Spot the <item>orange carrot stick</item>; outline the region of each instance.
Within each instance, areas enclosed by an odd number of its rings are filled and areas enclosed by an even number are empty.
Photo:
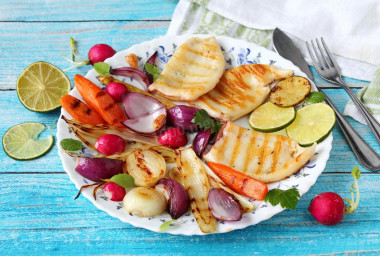
[[[268,188],[266,184],[251,177],[243,173],[236,171],[229,167],[222,164],[211,162],[206,163],[210,168],[219,178],[225,182],[228,187],[238,193],[253,199],[260,200],[264,200],[265,196],[268,192]]]
[[[104,124],[106,123],[100,115],[89,107],[88,105],[82,102],[78,99],[70,95],[66,95],[62,97],[61,96],[60,102],[61,106],[76,120],[86,124],[95,125],[100,124]]]
[[[95,110],[108,124],[114,125],[118,127],[125,127],[120,123],[126,120],[126,116],[125,116],[123,111],[111,96],[104,91],[93,83],[84,77],[78,74],[76,74],[74,78],[74,82],[76,87],[80,94],[91,108]]]

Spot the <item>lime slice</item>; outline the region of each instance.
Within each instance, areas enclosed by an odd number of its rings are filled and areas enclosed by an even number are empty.
[[[63,71],[49,63],[40,61],[32,64],[25,69],[18,78],[16,87],[18,96],[23,105],[30,110],[38,112],[45,112],[53,110],[60,106],[60,98],[70,92],[70,81]]]
[[[287,137],[286,129],[285,128],[278,131],[270,133],[272,134],[275,135],[281,135]]]
[[[22,123],[12,127],[4,134],[2,140],[4,151],[11,157],[17,160],[27,160],[36,158],[43,155],[49,151],[52,146],[54,142],[53,136],[49,135],[47,138],[38,140],[39,134],[46,129],[44,124],[33,122],[26,123]]]
[[[297,111],[296,118],[293,123],[286,128],[287,133],[289,137],[298,141],[301,146],[309,146],[316,142],[318,143],[324,140],[329,134],[333,128],[335,123],[335,114],[332,108],[326,104],[322,103],[317,103],[306,106],[302,108]]]
[[[256,109],[252,112],[249,118],[249,125],[255,130],[263,132],[275,132],[285,128],[292,123],[296,116],[295,108],[291,107],[283,108],[284,107],[279,107],[270,102],[267,102]]]

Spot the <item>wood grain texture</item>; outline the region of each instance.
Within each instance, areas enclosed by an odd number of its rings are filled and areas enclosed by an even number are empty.
[[[42,60],[52,63],[62,69],[70,68],[71,64],[63,58],[62,54],[70,55],[70,37],[73,37],[78,43],[78,49],[83,59],[87,59],[88,50],[94,45],[100,43],[108,44],[118,51],[126,49],[138,43],[156,38],[166,33],[169,22],[152,22],[142,21],[132,22],[120,21],[118,22],[96,22],[48,23],[0,23],[0,54],[1,58],[0,67],[0,89],[10,89],[15,88],[17,78],[25,68],[34,62]],[[76,73],[81,73],[86,74],[91,67],[87,66],[68,71],[67,74],[71,80]]]
[[[349,174],[352,166],[359,165],[337,126],[333,129],[333,148],[325,171],[307,194],[302,197],[296,211],[285,211],[258,225],[225,234],[189,237],[155,233],[131,226],[116,219],[99,210],[83,197],[73,200],[78,190],[63,171],[56,144],[49,153],[41,158],[24,162],[12,160],[0,149],[0,255],[90,255],[97,254],[158,255],[308,255],[380,255],[380,174],[364,172],[360,178],[361,202],[356,213],[344,217],[343,222],[335,227],[319,226],[306,209],[312,197],[322,192],[333,191],[348,198],[352,178]],[[78,49],[84,59],[93,44],[105,43],[120,51],[147,40],[153,39],[165,34],[169,25],[177,0],[133,0],[129,1],[55,0],[19,0],[0,1],[0,114],[0,136],[13,125],[28,121],[37,121],[52,127],[59,116],[60,110],[47,113],[30,112],[21,105],[14,90],[17,78],[23,69],[35,61],[44,60],[64,69],[71,65],[62,58],[62,53],[69,54],[69,37],[74,37],[78,42]],[[353,126],[379,154],[380,148],[367,126],[347,118]],[[323,89],[342,111],[349,97],[342,89]],[[85,75],[91,67],[83,67],[66,72],[71,81],[75,73]],[[368,85],[366,81],[344,78],[347,83],[358,88]],[[326,82],[311,68],[317,85],[330,87],[334,86]],[[56,134],[56,128],[46,131],[41,135]]]
[[[131,0],[127,1],[119,0],[95,1],[89,0],[72,0],[68,1],[62,0],[47,1],[41,0],[29,0],[25,1],[12,0],[8,1],[0,1],[0,21],[36,21],[40,22],[49,21],[77,21],[110,20],[170,20],[178,0]]]
[[[66,175],[56,174],[36,174],[32,175],[0,175],[0,195],[2,199],[0,215],[0,247],[3,255],[10,253],[49,255],[53,254],[80,255],[105,254],[152,255],[162,254],[169,255],[198,255],[207,253],[209,255],[224,255],[232,253],[236,255],[259,254],[264,253],[272,255],[303,255],[307,254],[340,253],[365,248],[368,253],[379,253],[378,234],[380,227],[380,200],[379,175],[365,174],[360,177],[359,184],[361,191],[361,204],[354,214],[345,216],[341,224],[333,227],[329,227],[318,224],[307,211],[307,206],[314,195],[327,191],[335,191],[344,197],[348,197],[352,176],[345,174],[323,174],[313,188],[300,200],[296,211],[287,210],[258,225],[224,234],[188,237],[156,233],[133,227],[114,218],[99,210],[86,199],[82,197],[74,201],[73,198],[77,191]]]
[[[92,46],[99,43],[103,43],[111,45],[117,51],[121,51],[141,42],[153,39],[165,34],[169,25],[168,21],[151,22],[145,21],[118,21],[114,22],[81,22],[59,23],[55,22],[51,23],[0,23],[0,53],[1,57],[0,68],[0,89],[10,89],[15,88],[17,78],[23,70],[33,62],[43,60],[51,63],[62,69],[70,68],[71,64],[62,57],[62,53],[68,55],[70,50],[70,37],[73,37],[78,43],[78,49],[83,59],[86,59],[88,51]],[[334,85],[323,80],[312,67],[311,69],[317,85],[330,87]],[[361,87],[368,85],[368,82],[354,79],[344,78],[350,86]],[[85,74],[91,67],[81,67],[81,68],[68,71],[67,74],[71,79],[77,71]]]

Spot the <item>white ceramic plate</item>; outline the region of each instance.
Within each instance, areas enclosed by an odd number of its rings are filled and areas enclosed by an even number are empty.
[[[306,76],[300,70],[289,61],[281,57],[277,54],[264,48],[245,41],[223,36],[216,36],[217,40],[223,51],[226,63],[226,69],[245,64],[259,63],[264,64],[271,64],[281,68],[292,69],[295,71],[295,75]],[[140,70],[147,59],[150,56],[156,51],[159,53],[157,63],[161,69],[163,68],[179,44],[194,35],[187,35],[185,36],[165,36],[136,45],[126,50],[119,52],[106,61],[114,68],[126,66],[125,56],[130,53],[136,54],[139,58]],[[295,174],[279,182],[269,184],[269,189],[276,188],[284,189],[297,188],[301,195],[305,194],[316,181],[319,175],[323,172],[330,153],[332,142],[332,134],[317,146],[316,152],[312,159],[302,168]],[[118,218],[122,221],[138,227],[144,228],[152,231],[159,232],[159,227],[163,222],[171,220],[170,216],[166,213],[161,215],[150,218],[143,218],[136,216],[132,216],[123,209],[121,202],[116,202],[110,201],[99,189],[96,202],[92,196],[92,189],[87,189],[83,191],[83,195],[87,198],[97,207],[112,216]],[[253,225],[270,218],[283,210],[279,205],[275,207],[262,201],[254,201],[256,207],[253,212],[244,214],[242,220],[235,222],[218,222],[216,233],[223,233]],[[171,227],[164,232],[173,234],[192,235],[205,235],[200,230],[190,211],[183,216]],[[92,182],[84,178],[75,171],[75,159],[70,157],[59,147],[59,154],[62,160],[63,167],[72,181],[78,189],[84,185]],[[57,126],[57,135],[58,143],[65,138],[75,138],[64,121],[60,119]],[[105,87],[96,79],[97,74],[93,68],[85,77],[101,87]],[[132,84],[141,88],[139,83],[128,78],[118,77],[118,79]],[[239,125],[244,126],[248,128],[247,117],[244,117],[236,121]],[[74,87],[70,94],[81,99],[80,95]],[[71,118],[71,117],[63,108],[61,114]]]

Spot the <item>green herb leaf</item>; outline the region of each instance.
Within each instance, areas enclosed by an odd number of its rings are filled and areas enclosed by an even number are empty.
[[[67,151],[77,151],[82,149],[82,143],[81,141],[69,138],[68,139],[64,139],[60,141],[60,144],[63,149]]]
[[[172,220],[164,222],[164,223],[160,225],[159,230],[161,232],[166,231],[170,226],[174,226],[171,224],[176,221],[173,219]]]
[[[211,117],[209,115],[203,108],[195,113],[195,117],[190,122],[200,125],[198,126],[204,130],[206,130],[211,129],[211,133],[217,133],[222,126],[223,125]]]
[[[109,64],[102,62],[97,62],[99,63],[95,63],[94,66],[95,71],[100,74],[109,74],[110,72],[110,68],[111,68]]]
[[[160,76],[160,72],[158,68],[154,65],[150,63],[146,63],[145,66],[145,70],[150,74],[153,76],[153,80],[155,80]]]
[[[324,101],[325,100],[325,96],[324,93],[320,92],[310,92],[308,96],[305,101],[305,102],[312,103],[319,103]]]
[[[134,179],[131,175],[127,174],[116,174],[118,175],[114,175],[110,180],[115,183],[125,188],[129,188],[134,186]]]
[[[293,189],[284,190],[278,189],[273,189],[268,192],[265,197],[265,202],[269,202],[271,205],[275,206],[279,204],[284,208],[295,210],[298,202],[298,200],[300,197],[299,191],[295,188],[291,188]]]

